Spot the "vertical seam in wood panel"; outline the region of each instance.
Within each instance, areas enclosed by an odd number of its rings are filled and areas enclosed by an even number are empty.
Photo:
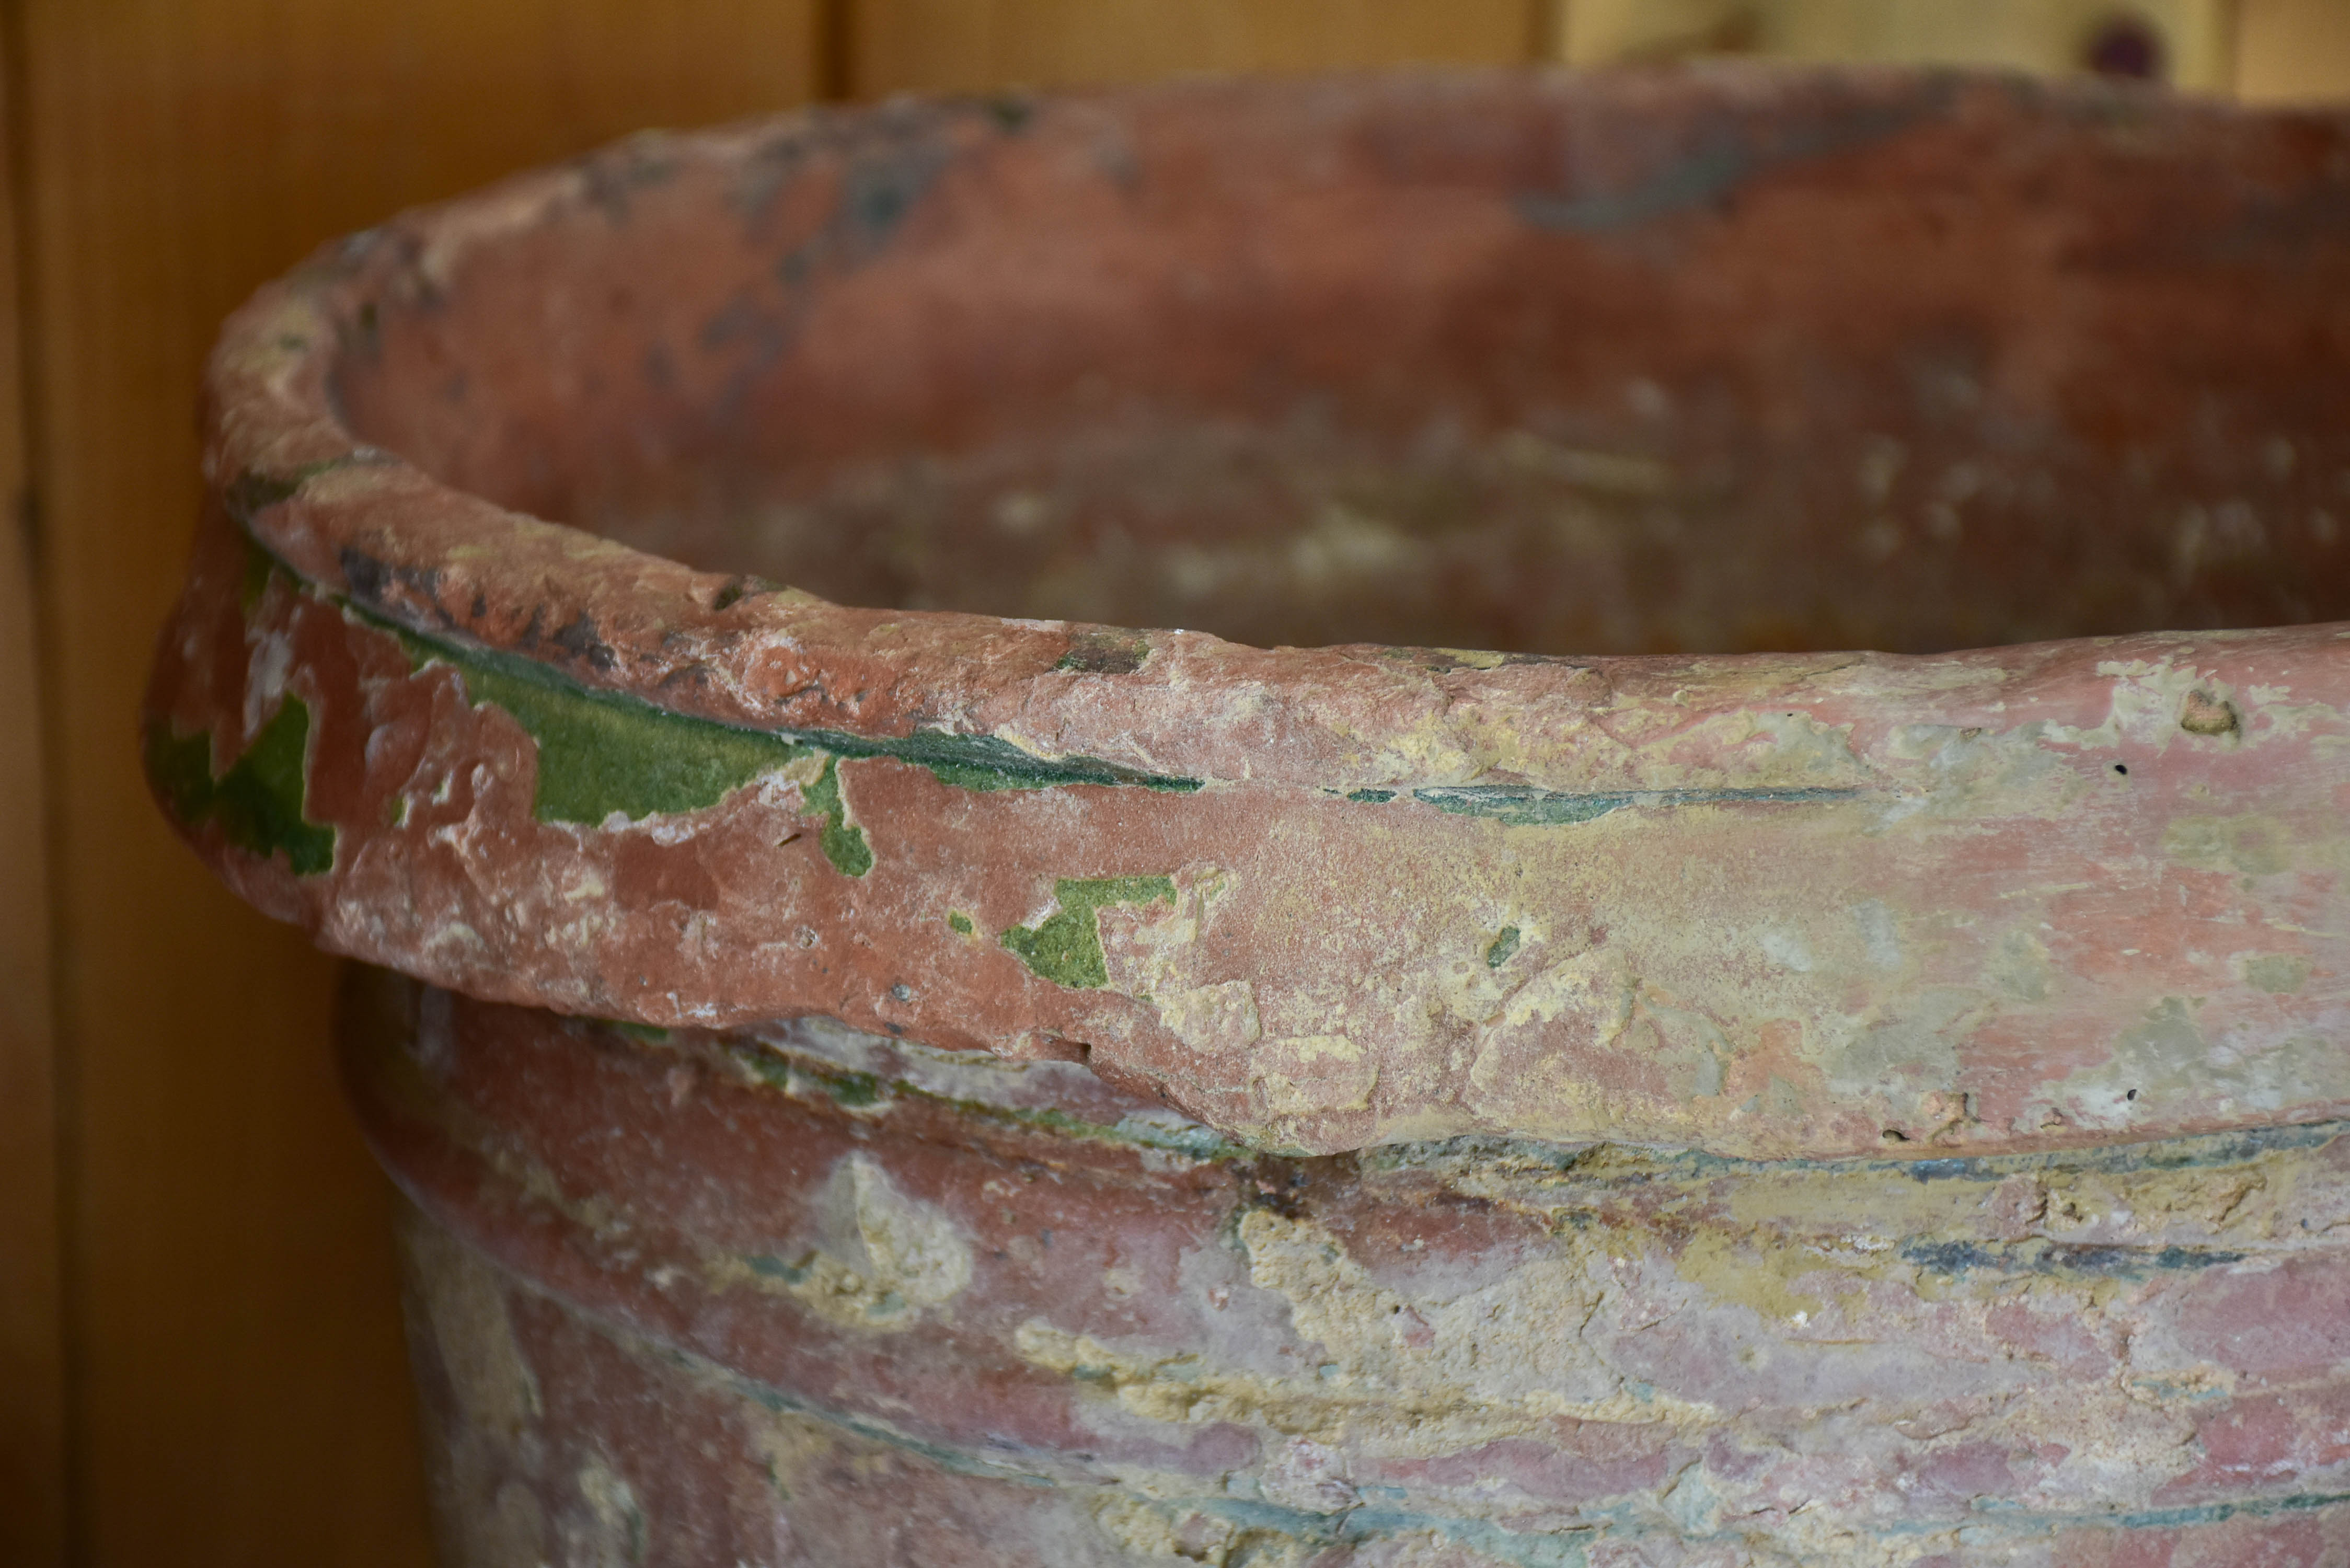
[[[812,0],[813,25],[816,32],[811,87],[814,99],[820,102],[842,102],[853,96],[856,86],[856,42],[855,30],[857,0]]]
[[[1564,59],[1565,10],[1571,0],[1528,0],[1527,34],[1528,61],[1537,65],[1557,65]]]
[[[35,208],[31,185],[33,122],[28,30],[23,0],[0,3],[0,85],[5,95],[6,192],[13,207],[14,299],[0,299],[0,309],[14,309],[17,324],[16,365],[23,477],[7,520],[28,563],[41,760],[41,836],[47,869],[42,890],[48,940],[47,951],[59,1350],[63,1391],[60,1430],[64,1563],[70,1568],[84,1568],[89,1554],[82,1437],[85,1359],[81,1331],[85,1290],[78,1227],[79,1149],[78,1075],[66,975],[60,770],[62,762],[52,556],[44,535],[41,500],[46,485],[43,407]]]

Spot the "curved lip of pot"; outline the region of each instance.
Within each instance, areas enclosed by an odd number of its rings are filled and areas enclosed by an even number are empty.
[[[845,111],[810,110],[708,131],[644,133],[572,163],[519,175],[328,245],[300,269],[265,286],[229,319],[206,369],[204,431],[208,499],[297,579],[426,639],[517,656],[588,689],[623,693],[681,714],[813,740],[881,747],[922,735],[979,741],[993,758],[1023,753],[1045,775],[1191,789],[1222,783],[1284,784],[1328,792],[1481,785],[1571,792],[1593,787],[1580,759],[1549,759],[1539,744],[1520,748],[1505,772],[1468,757],[1402,778],[1385,736],[1418,720],[1429,660],[1399,667],[1398,656],[1440,654],[1448,705],[1479,704],[1491,722],[1551,730],[1561,682],[1523,680],[1522,666],[1550,666],[1583,688],[1766,687],[1826,670],[1877,670],[1884,698],[1938,689],[1953,660],[2047,666],[2166,633],[2086,637],[1913,655],[1837,649],[1692,655],[1505,654],[1361,643],[1259,649],[1201,632],[835,604],[796,588],[685,565],[498,504],[439,480],[403,456],[359,439],[338,409],[332,384],[339,360],[372,326],[378,298],[432,288],[470,253],[534,226],[548,212],[594,202],[614,168],[662,158],[726,160],[790,127],[877,118],[887,106]],[[1848,82],[1924,97],[1958,84],[2087,98],[2147,92],[2103,83],[2043,84],[2000,72],[1896,67],[1776,67],[1731,63],[1584,78],[1687,83],[1730,97]],[[1389,82],[1466,83],[1540,73],[1428,69],[1260,81],[1215,79],[1050,96],[1055,104],[1134,101],[1190,92],[1284,91]],[[2247,119],[2272,114],[2182,99],[2181,113]],[[1113,641],[1121,669],[1104,674],[1095,654]],[[1231,699],[1277,687],[1278,707]]]
[[[2082,693],[2108,691],[2116,665],[2262,656],[2345,669],[2341,626],[2075,639],[1913,657],[1856,651],[1585,659],[1377,647],[1254,649],[1208,635],[837,604],[747,577],[697,569],[485,501],[359,437],[336,404],[335,370],[391,290],[431,286],[471,253],[594,198],[596,182],[629,159],[723,160],[811,117],[644,140],[411,214],[334,245],[236,310],[209,363],[203,441],[208,507],[294,579],[361,623],[461,655],[509,659],[578,690],[815,745],[838,757],[991,770],[1024,786],[1097,785],[1204,800],[1244,789],[1277,803],[1417,801],[1444,814],[1561,824],[1621,806],[1866,802],[1890,819],[1921,807],[1914,781],[1876,767],[1898,726],[1962,709],[1962,688],[2092,725]],[[1315,1152],[1462,1132],[1563,1139],[1609,1137],[1622,1110],[1602,1098],[1559,1120],[1504,1110],[1451,1117],[1411,1106],[1316,1105],[1300,1075],[1279,1104],[1174,1047],[1145,1020],[1132,1046],[1077,1047],[1114,1082],[1144,1087],[1258,1147]],[[328,945],[470,992],[662,1025],[728,1025],[779,1013],[775,995],[733,1007],[715,970],[700,994],[625,994],[426,961],[422,951],[328,930],[317,907],[224,871],[248,898],[311,924]],[[1853,738],[1855,763],[1817,778],[1788,762],[1689,767],[1616,745],[1595,717],[1636,703],[1670,703],[1686,715],[1814,708]],[[1627,1137],[1762,1156],[1874,1152],[1877,1133],[1913,1155],[1971,1115],[1971,1091],[1950,1091],[1895,1127],[1876,1102],[1752,1141],[1630,1117]],[[2011,1122],[1981,1134],[1989,1146],[2027,1147],[2344,1114],[2350,1093],[2318,1093],[2260,1113],[2216,1091],[2177,1116]],[[993,977],[931,986],[929,1014],[822,998],[806,1003],[857,1025],[1011,1055],[1066,1054],[1075,1027],[951,1026],[946,1012],[1004,981]],[[1751,95],[1760,81],[1974,82],[1974,75],[1877,70],[1708,75]],[[1481,955],[1497,970],[1522,936],[1512,927]],[[1089,99],[1108,103],[1201,88],[1161,87]],[[1487,738],[1513,737],[1502,767]]]
[[[526,172],[328,244],[296,272],[266,286],[228,319],[205,370],[203,430],[207,499],[281,568],[309,587],[428,641],[519,657],[587,690],[625,694],[676,713],[878,755],[976,742],[981,765],[1034,769],[1036,783],[1129,784],[1188,792],[1222,783],[1282,784],[1340,792],[1392,786],[1394,767],[1372,737],[1425,683],[1378,643],[1259,649],[1202,632],[837,604],[789,586],[694,567],[473,495],[353,431],[333,392],[338,364],[373,327],[378,298],[432,288],[470,253],[531,228],[549,212],[595,202],[601,165],[673,156],[722,161],[791,129],[879,117],[890,106],[844,111],[812,109],[701,132],[646,132],[567,165]],[[1697,658],[1505,655],[1446,649],[1453,700],[1484,703],[1496,719],[1539,712],[1503,666],[1658,667],[1696,677],[1905,659],[1900,656],[1822,652]],[[1211,80],[1051,97],[1054,103],[1121,102],[1199,90],[1280,90],[1295,83]],[[1387,80],[1479,80],[1503,72],[1384,72]],[[1471,784],[1484,770],[1462,768],[1414,780],[1436,787]],[[1513,784],[1576,789],[1572,776],[1545,780],[1538,764]],[[1232,704],[1234,694],[1279,688],[1279,706]],[[1319,78],[1326,87],[1383,79],[1377,74]],[[1898,79],[1901,72],[1816,73]]]

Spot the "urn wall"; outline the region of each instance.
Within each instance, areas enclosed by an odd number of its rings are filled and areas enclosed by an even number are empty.
[[[340,1050],[360,1119],[407,1198],[411,1328],[451,1562],[1380,1565],[2333,1562],[2350,1551],[2350,119],[1961,74],[1699,71],[1194,83],[1099,97],[899,104],[632,142],[355,235],[231,321],[208,378],[206,523],[150,692],[145,754],[162,808],[239,894],[357,960]]]

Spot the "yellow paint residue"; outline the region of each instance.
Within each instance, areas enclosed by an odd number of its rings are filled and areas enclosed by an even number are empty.
[[[1212,1056],[1243,1052],[1262,1037],[1263,1030],[1251,981],[1234,981],[1217,984],[1149,993],[1162,1023],[1193,1049]]]
[[[949,1214],[901,1193],[879,1164],[861,1153],[848,1157],[835,1170],[819,1206],[824,1218],[818,1244],[796,1259],[750,1259],[725,1253],[709,1259],[705,1269],[716,1288],[752,1288],[792,1296],[830,1324],[873,1332],[898,1332],[922,1321],[925,1309],[942,1307],[969,1285],[973,1267],[970,1246]]]
[[[1261,1041],[1254,1060],[1267,1111],[1279,1117],[1367,1108],[1378,1079],[1379,1068],[1355,1042],[1343,1035],[1326,1034],[1273,1038]]]
[[[1315,1344],[1320,1362],[1311,1374],[1284,1378],[1212,1363],[1195,1354],[1142,1355],[1036,1320],[1022,1326],[1015,1340],[1026,1360],[1108,1392],[1122,1411],[1147,1421],[1188,1424],[1230,1421],[1374,1454],[1442,1454],[1531,1430],[1559,1418],[1701,1428],[1716,1418],[1710,1407],[1659,1393],[1635,1391],[1583,1341],[1579,1329],[1599,1304],[1602,1288],[1578,1251],[1564,1251],[1529,1259],[1494,1282],[1448,1298],[1419,1297],[1376,1282],[1331,1232],[1312,1222],[1258,1209],[1241,1217],[1238,1235],[1248,1254],[1252,1284],[1282,1297],[1298,1334]]]
[[[1676,1272],[1679,1279],[1701,1288],[1720,1301],[1744,1306],[1764,1319],[1801,1324],[1826,1310],[1829,1302],[1807,1288],[1823,1265],[1821,1260],[1801,1249],[1785,1245],[1777,1238],[1740,1237],[1727,1231],[1709,1229],[1690,1237],[1680,1251]]]

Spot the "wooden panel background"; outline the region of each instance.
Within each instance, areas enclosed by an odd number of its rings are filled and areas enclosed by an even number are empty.
[[[2240,95],[2253,102],[2285,103],[2340,100],[2350,88],[2350,0],[2239,0],[2234,87]]]
[[[192,388],[217,322],[250,289],[336,233],[648,124],[707,122],[833,95],[1118,79],[1183,70],[1666,56],[1724,47],[1835,58],[1965,55],[2062,68],[2071,36],[2026,27],[1996,42],[1901,31],[1897,12],[1945,23],[1950,5],[1913,0],[0,0],[9,201],[0,205],[0,1563],[51,1565],[420,1565],[429,1559],[380,1183],[337,1101],[324,1045],[331,969],[296,937],[245,911],[172,842],[139,783],[133,718],[151,637],[176,587],[197,496]],[[2147,0],[2172,25],[2220,28],[2196,48],[2199,79],[2273,99],[2350,94],[2350,0]],[[1978,15],[2029,17],[2005,0]]]
[[[1497,63],[1526,61],[1543,53],[1548,5],[1537,0],[858,0],[847,13],[843,55],[850,96],[879,97],[893,91],[978,89],[1006,84],[1047,87],[1070,83],[1125,81],[1182,72],[1368,67],[1410,62]]]
[[[45,1565],[58,1560],[65,1549],[65,1397],[57,1065],[53,1023],[50,927],[36,557],[26,482],[14,203],[0,198],[0,1561]],[[13,74],[0,68],[0,148],[13,117]]]

